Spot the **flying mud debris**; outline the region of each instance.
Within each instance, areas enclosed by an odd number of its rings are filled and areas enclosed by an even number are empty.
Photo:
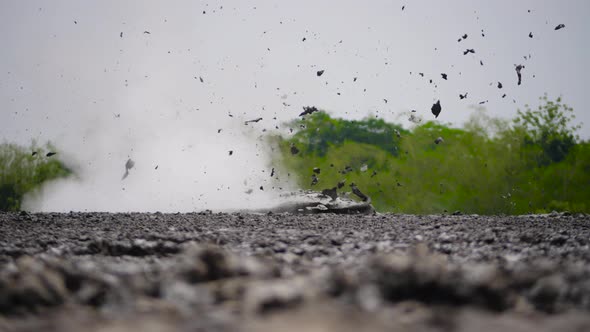
[[[319,178],[315,175],[317,174],[312,174],[312,178],[311,185],[312,186],[316,185],[319,181]]]
[[[352,192],[364,202],[370,202],[370,198],[366,195],[360,191],[360,189],[354,184],[356,183],[351,183],[350,185]]]
[[[243,123],[246,125],[248,125],[250,123],[256,123],[264,119],[261,117],[259,117],[259,118],[251,120],[248,120]]]
[[[438,117],[441,112],[442,108],[440,102],[440,100],[439,100],[431,107],[431,111],[435,118],[439,118]]]
[[[334,188],[326,189],[322,190],[321,194],[328,196],[333,200],[336,200],[338,197],[337,191],[337,187],[332,187]]]
[[[522,80],[521,70],[525,68],[525,66],[520,64],[519,65],[515,65],[515,70],[517,74],[518,80],[517,84],[520,85]]]
[[[314,106],[304,106],[303,109],[304,111],[298,115],[301,117],[302,116],[309,115],[311,114],[320,111]]]
[[[135,164],[135,162],[131,159],[129,158],[126,163],[125,166],[125,172],[122,178],[123,181],[129,174],[129,170],[133,168]]]

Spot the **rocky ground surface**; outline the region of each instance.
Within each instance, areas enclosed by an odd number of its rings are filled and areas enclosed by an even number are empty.
[[[497,217],[458,215],[411,216],[407,215],[365,215],[219,214],[203,213],[181,214],[125,214],[89,213],[48,214],[0,213],[0,331],[480,331],[590,331],[590,216],[557,214],[539,216]]]

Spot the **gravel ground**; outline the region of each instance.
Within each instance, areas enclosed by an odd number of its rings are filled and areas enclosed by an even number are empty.
[[[362,215],[225,214],[197,213],[184,214],[136,213],[129,214],[83,213],[55,214],[1,213],[0,218],[0,331],[454,331],[590,331],[590,216],[558,214],[511,217],[464,215],[443,215],[421,216],[386,214]]]

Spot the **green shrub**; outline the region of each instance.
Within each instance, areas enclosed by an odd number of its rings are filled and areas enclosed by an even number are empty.
[[[59,160],[57,155],[47,157],[46,153],[56,151],[49,143],[44,147],[38,147],[34,141],[29,148],[14,144],[6,143],[0,145],[0,211],[19,211],[21,207],[23,196],[27,193],[35,190],[44,182],[49,180],[67,176],[72,173]]]
[[[521,214],[552,210],[578,212],[590,212],[590,144],[579,140],[575,134],[579,126],[572,126],[572,110],[558,99],[552,103],[546,96],[541,98],[542,105],[534,112],[529,108],[524,112],[520,112],[513,122],[492,118],[478,112],[463,128],[454,128],[434,122],[427,122],[408,131],[398,125],[371,118],[361,121],[352,121],[332,118],[324,112],[318,112],[291,124],[298,131],[290,138],[274,137],[281,147],[275,161],[291,174],[301,188],[319,190],[330,188],[340,181],[354,182],[359,188],[370,196],[376,209],[383,212],[424,213],[438,213],[459,210],[465,213],[492,214]],[[321,168],[318,184],[312,185],[311,179],[314,167]],[[293,155],[289,151],[292,143],[300,149],[300,153]],[[442,137],[444,141],[436,144],[437,137]],[[369,168],[365,171],[360,171],[363,165]],[[347,165],[352,171],[344,172]],[[348,185],[341,190],[349,190]]]

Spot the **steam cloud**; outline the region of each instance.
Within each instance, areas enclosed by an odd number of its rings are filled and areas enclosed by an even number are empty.
[[[28,209],[35,211],[178,211],[245,209],[269,207],[277,195],[272,186],[281,186],[280,182],[270,178],[271,166],[267,146],[259,137],[261,126],[251,125],[245,126],[239,117],[231,117],[215,108],[208,112],[187,108],[181,109],[162,96],[162,85],[156,84],[152,86],[138,86],[128,97],[125,103],[115,109],[87,111],[68,120],[76,126],[59,137],[54,143],[64,151],[58,155],[75,172],[76,176],[51,182],[44,186],[40,193],[29,196],[25,204]],[[128,157],[136,163],[125,179],[121,181]],[[150,105],[150,109],[142,109],[146,105]]]

